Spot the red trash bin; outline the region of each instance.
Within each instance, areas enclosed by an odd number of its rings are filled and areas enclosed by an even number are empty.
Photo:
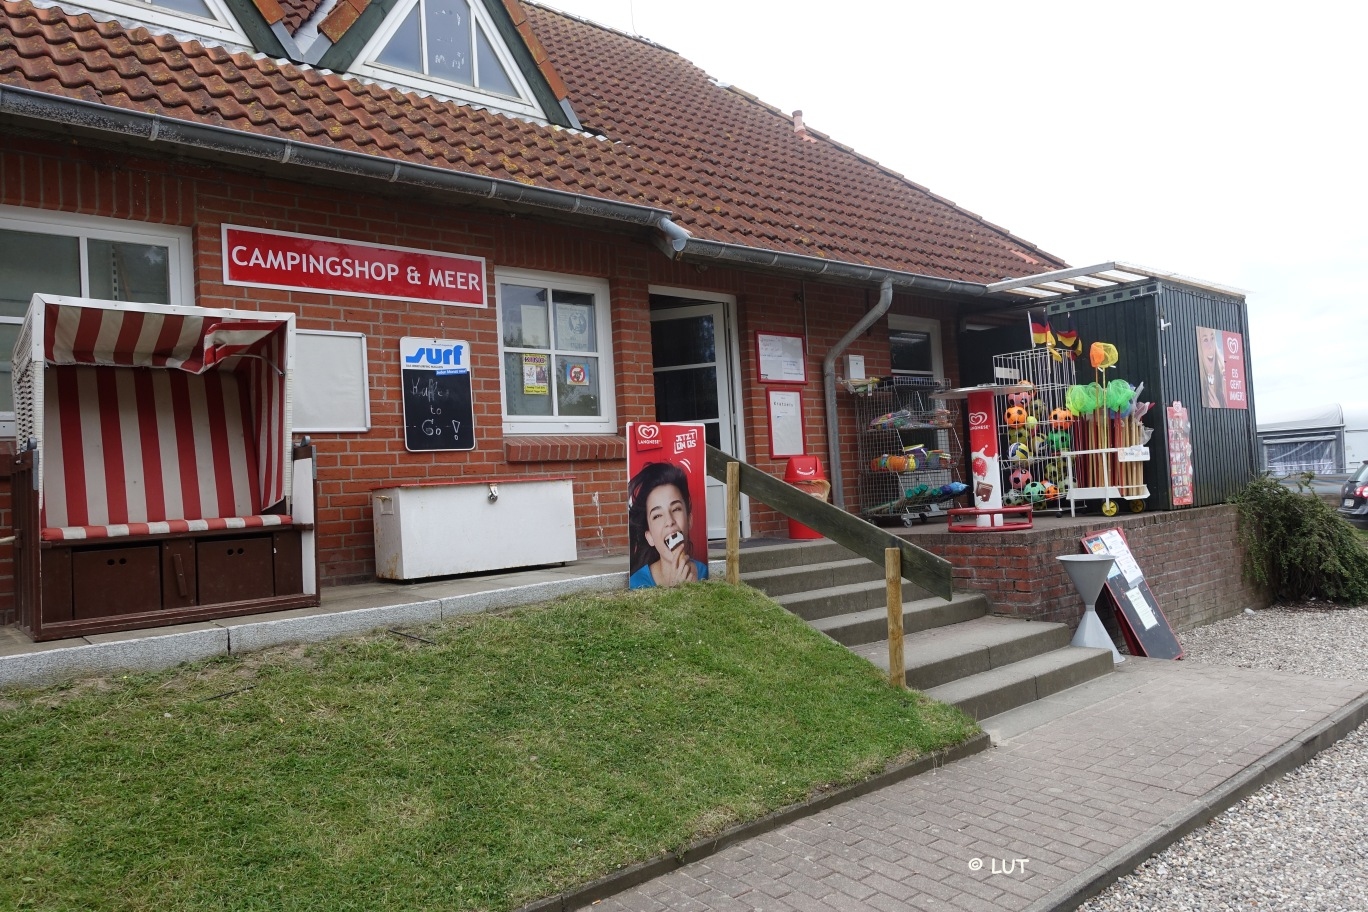
[[[831,486],[825,475],[820,459],[814,456],[797,456],[789,459],[783,480],[788,483],[824,501],[828,498]],[[816,539],[823,538],[821,534],[797,521],[789,519],[789,539]]]

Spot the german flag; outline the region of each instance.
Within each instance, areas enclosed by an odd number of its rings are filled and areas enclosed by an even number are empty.
[[[1076,359],[1082,352],[1082,343],[1075,325],[1072,312],[1068,316],[1067,328],[1057,333],[1058,345],[1071,360]]]
[[[1033,347],[1043,345],[1053,347],[1055,343],[1053,334],[1048,317],[1043,315],[1041,323],[1037,321],[1033,313],[1028,312],[1028,317],[1030,324]]]

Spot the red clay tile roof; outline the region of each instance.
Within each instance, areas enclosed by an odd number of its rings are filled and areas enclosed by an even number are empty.
[[[325,0],[278,0],[284,13],[284,24],[287,31],[290,35],[294,35],[303,23],[308,20]]]
[[[528,18],[570,90],[571,101],[586,127],[604,132],[606,140],[539,125],[457,104],[388,90],[364,81],[188,42],[19,2],[0,1],[0,83],[113,106],[670,210],[681,225],[700,238],[980,283],[1055,268],[1063,263],[828,140],[803,141],[787,117],[743,94],[714,85],[704,73],[672,51],[531,5]]]

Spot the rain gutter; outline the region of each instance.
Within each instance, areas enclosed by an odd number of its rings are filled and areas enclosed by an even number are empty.
[[[567,214],[583,215],[641,226],[653,226],[670,214],[665,210],[520,183],[283,138],[188,121],[45,93],[21,87],[0,86],[0,113],[88,128],[93,130],[220,153],[238,155],[279,164],[292,164],[407,186],[450,191],[467,196],[508,203],[515,203]]]

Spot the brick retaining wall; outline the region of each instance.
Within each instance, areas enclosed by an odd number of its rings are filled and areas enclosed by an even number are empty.
[[[1267,593],[1243,578],[1243,551],[1238,542],[1237,509],[1229,504],[1178,511],[1100,518],[1092,522],[1036,528],[1026,533],[952,533],[916,534],[910,540],[954,563],[955,588],[985,592],[993,603],[996,614],[1076,624],[1082,615],[1083,605],[1056,556],[1081,552],[1080,539],[1089,533],[1110,528],[1120,528],[1170,624],[1177,630],[1190,629],[1238,614],[1246,608],[1264,608],[1271,603]]]

